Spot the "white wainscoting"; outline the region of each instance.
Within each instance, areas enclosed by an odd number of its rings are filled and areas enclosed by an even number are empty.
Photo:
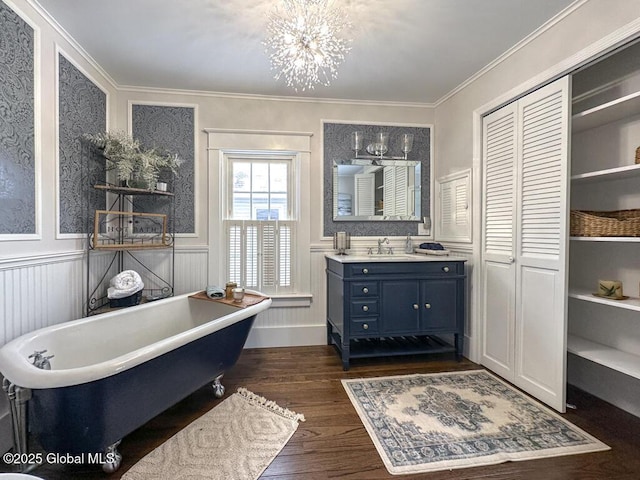
[[[21,335],[37,329],[81,317],[82,313],[82,301],[85,282],[84,269],[84,252],[70,252],[70,253],[11,260],[0,262],[0,311],[2,315],[2,324],[0,328],[0,346]]]
[[[177,295],[205,289],[207,284],[208,247],[176,247],[174,261],[174,294]],[[169,279],[171,275],[171,253],[161,254],[150,250],[134,252],[135,257],[147,267],[153,274],[141,266],[129,256],[125,256],[125,268],[137,271],[141,276],[146,288],[161,288],[163,284],[155,276],[165,279]]]
[[[83,293],[85,286],[85,271],[84,251],[61,254],[45,255],[34,257],[0,261],[0,313],[2,317],[0,328],[0,346],[28,332],[41,328],[81,317],[83,310]],[[3,397],[0,402],[0,451],[5,452],[12,446],[11,420],[7,401]]]
[[[248,348],[317,345],[326,344],[326,293],[325,260],[323,247],[319,248],[312,247],[310,257],[310,281],[312,298],[310,306],[298,307],[272,307],[259,315],[249,336],[246,346]]]
[[[175,257],[175,295],[206,289],[207,284],[208,272],[208,247],[199,247],[197,248],[176,248]]]

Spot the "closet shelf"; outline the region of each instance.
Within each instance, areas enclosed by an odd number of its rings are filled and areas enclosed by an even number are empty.
[[[632,164],[634,165],[629,165],[596,171],[589,172],[581,174],[572,175],[571,180],[574,184],[579,183],[589,183],[596,182],[617,180],[631,178],[638,176],[640,176],[640,164]]]
[[[592,108],[576,114],[572,118],[572,132],[576,133],[594,128],[632,116],[640,114],[640,92],[636,92]]]
[[[631,297],[624,300],[612,300],[601,297],[594,296],[591,291],[584,289],[579,289],[571,288],[569,292],[569,298],[573,298],[578,300],[592,302],[613,307],[626,309],[636,311],[640,311],[640,298]]]
[[[638,379],[640,379],[640,356],[632,354],[574,335],[568,335],[567,342],[567,348],[568,352]]]

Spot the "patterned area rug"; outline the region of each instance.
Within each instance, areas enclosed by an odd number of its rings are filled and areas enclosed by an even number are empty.
[[[408,474],[495,464],[506,462],[608,450],[609,447],[486,371],[472,371],[348,380],[342,380],[343,386],[373,441],[386,467],[391,474]]]
[[[126,480],[179,479],[244,480],[257,479],[279,453],[297,429],[299,421],[304,421],[304,416],[283,408],[245,389],[241,388],[203,416],[193,422],[147,455],[121,477]]]

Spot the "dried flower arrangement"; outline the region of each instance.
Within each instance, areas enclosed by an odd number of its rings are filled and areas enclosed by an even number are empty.
[[[117,179],[132,187],[155,189],[161,171],[167,169],[174,174],[178,174],[178,167],[182,164],[182,160],[175,154],[161,152],[156,149],[143,149],[138,141],[125,132],[121,131],[84,134],[82,138],[101,151],[107,162],[107,169],[115,170]]]

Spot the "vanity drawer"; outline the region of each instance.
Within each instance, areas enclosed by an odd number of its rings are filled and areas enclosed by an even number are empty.
[[[352,316],[369,316],[378,314],[378,303],[377,299],[375,300],[355,300],[351,302],[350,308],[350,312]]]
[[[378,295],[378,282],[352,282],[351,285],[351,297],[370,297]]]
[[[378,334],[378,324],[377,317],[369,317],[367,318],[361,318],[352,320],[350,326],[350,332],[352,336],[359,335]]]
[[[347,268],[347,274],[359,279],[369,276],[384,275],[418,275],[441,276],[464,275],[464,262],[458,261],[418,261],[414,262],[384,262],[360,264],[350,264]]]

